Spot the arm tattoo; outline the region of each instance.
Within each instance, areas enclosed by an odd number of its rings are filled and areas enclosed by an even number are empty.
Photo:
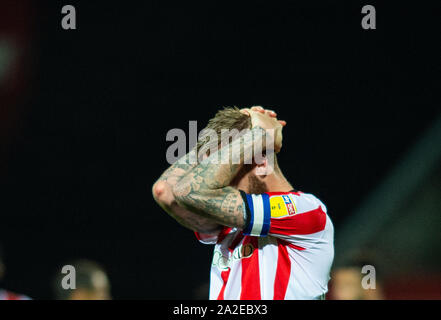
[[[197,231],[205,233],[212,233],[217,232],[221,227],[211,219],[196,214],[179,205],[174,198],[166,203],[159,201],[155,199],[162,208],[173,218],[183,226],[194,231]],[[190,161],[192,155],[195,151],[192,151],[177,161],[166,170],[157,181],[166,182],[171,196],[173,188],[186,174],[196,166],[195,161]]]
[[[245,223],[243,214],[244,206],[243,201],[239,191],[229,185],[241,167],[243,163],[251,163],[252,151],[257,145],[265,142],[266,136],[266,132],[261,128],[257,127],[250,130],[241,137],[235,140],[227,146],[225,146],[190,170],[176,185],[174,189],[174,193],[177,200],[181,205],[194,212],[206,217],[210,217],[220,224],[232,227],[245,228]],[[231,157],[232,153],[239,154],[239,164],[233,164]],[[228,147],[226,153],[224,147]]]
[[[196,166],[196,163],[190,161],[192,155],[195,151],[193,150],[178,160],[165,171],[158,180],[159,181],[173,182],[176,183],[189,171]]]

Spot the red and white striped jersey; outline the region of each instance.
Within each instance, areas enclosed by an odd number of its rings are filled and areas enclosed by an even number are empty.
[[[241,191],[247,211],[247,225],[244,230],[226,227],[216,236],[195,233],[200,242],[207,244],[215,244],[211,270],[210,299],[246,300],[323,299],[326,292],[330,271],[334,256],[334,229],[324,204],[313,195],[300,192],[272,192],[256,195],[249,195]]]

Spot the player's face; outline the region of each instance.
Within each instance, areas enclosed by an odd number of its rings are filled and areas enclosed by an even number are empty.
[[[260,194],[268,191],[267,185],[260,177],[256,175],[255,166],[249,165],[245,165],[239,172],[233,181],[231,186],[237,189],[242,190],[247,193],[252,194]]]

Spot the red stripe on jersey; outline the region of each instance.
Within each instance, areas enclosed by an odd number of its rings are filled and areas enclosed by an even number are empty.
[[[303,193],[300,191],[294,192],[296,191],[291,191],[293,192],[266,192],[266,195],[267,193],[270,197],[273,196],[284,195],[291,194],[299,196]]]
[[[223,227],[223,229],[219,231],[216,242],[218,243],[222,242],[225,237],[229,234],[232,229],[233,228],[227,227]],[[215,234],[210,234],[200,233],[196,231],[194,233],[198,241],[205,241],[208,239],[216,238],[217,237],[213,235]]]
[[[305,248],[303,247],[298,246],[291,243],[287,241],[281,239],[277,239],[278,242],[283,245],[300,251],[305,250]]]
[[[234,251],[234,250],[244,237],[243,233],[241,232],[239,233],[238,233],[234,240],[233,240],[228,248],[230,252]]]
[[[313,210],[303,213],[285,217],[281,218],[271,218],[271,223],[269,232],[270,234],[291,235],[302,235],[315,233],[324,230],[326,223],[326,213],[322,209],[320,205],[317,209]]]
[[[201,241],[202,238],[201,237],[200,233],[195,231],[194,233],[197,239],[197,240]]]
[[[246,254],[247,246],[251,244],[252,246],[252,252],[251,256],[242,258],[242,268],[241,291],[240,300],[261,300],[260,285],[259,267],[258,246],[258,238],[256,237],[245,236],[243,243],[244,254]]]
[[[284,300],[286,293],[289,281],[291,270],[291,262],[287,250],[286,244],[280,240],[278,243],[278,256],[276,273],[274,285],[274,300]]]
[[[223,281],[223,284],[218,296],[217,300],[224,300],[224,294],[226,286],[226,284],[227,284],[231,269],[229,267],[228,270],[222,271],[221,273],[221,277]]]
[[[224,227],[219,234],[218,237],[217,243],[221,243],[224,239],[230,232],[233,229],[230,227]]]

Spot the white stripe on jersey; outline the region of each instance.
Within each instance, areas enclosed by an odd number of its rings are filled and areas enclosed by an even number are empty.
[[[262,197],[263,196],[259,195],[252,194],[254,214],[253,226],[250,234],[253,235],[260,235],[262,231],[264,220],[264,209]]]
[[[261,296],[262,300],[273,300],[274,294],[274,284],[276,275],[278,255],[278,250],[274,250],[275,246],[277,249],[277,239],[273,237],[260,237],[259,240],[259,248],[263,248],[259,252],[259,266],[260,274],[261,292]],[[265,261],[274,261],[274,263],[269,264],[265,264]]]

